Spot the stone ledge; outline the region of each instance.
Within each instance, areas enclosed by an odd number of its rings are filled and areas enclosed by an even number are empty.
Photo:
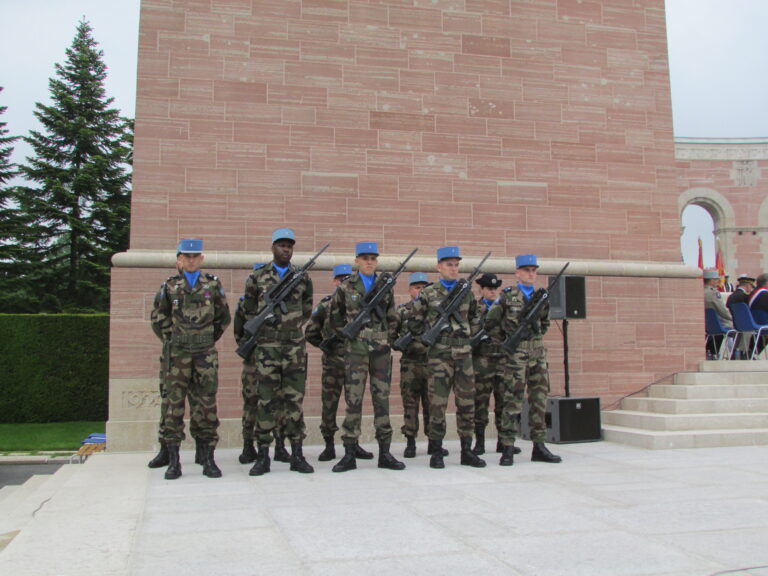
[[[626,277],[680,278],[699,278],[701,273],[699,267],[667,262],[652,262],[545,259],[541,258],[539,273],[543,275],[556,274],[569,261],[567,275]],[[177,254],[173,251],[131,249],[126,252],[115,254],[112,259],[113,266],[120,268],[174,268]],[[214,251],[205,253],[205,269],[251,269],[254,262],[269,262],[272,258],[271,252],[236,252]],[[485,264],[482,270],[499,274],[511,274],[515,272],[514,258],[498,258],[490,257]],[[330,254],[326,253],[318,257],[314,270],[329,271],[336,265],[349,262],[350,255]],[[435,265],[434,255],[422,256],[416,254],[407,265],[408,271],[421,270],[433,270]],[[380,269],[392,271],[398,267],[405,255],[399,256],[383,256],[379,258]],[[462,271],[470,272],[482,258],[472,256],[462,259]],[[293,264],[300,265],[305,264],[314,253],[295,253],[293,260]]]

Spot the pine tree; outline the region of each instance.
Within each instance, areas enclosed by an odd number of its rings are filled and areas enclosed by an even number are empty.
[[[110,257],[116,252],[127,248],[130,200],[128,164],[131,150],[131,123],[110,106],[114,99],[106,97],[104,86],[107,70],[88,22],[81,21],[71,46],[66,51],[66,63],[55,65],[56,75],[48,81],[52,105],[36,104],[35,116],[44,128],[41,132],[33,131],[25,139],[35,152],[19,170],[30,186],[18,186],[16,198],[27,225],[20,243],[26,251],[25,260],[29,267],[28,279],[33,285],[42,311],[106,310],[108,306]]]
[[[0,312],[16,311],[15,306],[16,302],[29,300],[25,290],[25,280],[23,272],[19,265],[19,249],[17,241],[21,224],[16,204],[14,200],[14,190],[11,184],[18,172],[15,164],[11,162],[11,156],[18,136],[9,136],[6,122],[0,121],[0,287]],[[7,106],[0,106],[0,118],[7,111]],[[22,305],[20,311],[26,311],[26,307]],[[0,87],[0,95],[4,88]]]

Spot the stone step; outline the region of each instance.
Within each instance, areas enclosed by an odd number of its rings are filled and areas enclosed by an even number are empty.
[[[768,372],[758,371],[735,371],[725,372],[720,371],[716,372],[686,372],[676,373],[659,384],[694,385],[720,385],[743,384],[763,384],[768,385]],[[733,364],[739,362],[730,362]]]
[[[80,466],[72,465],[64,465],[53,474],[31,476],[24,484],[20,486],[21,490],[13,497],[0,502],[0,534],[23,529],[33,518],[35,513],[61,489],[77,471]]]
[[[699,365],[699,372],[727,372],[731,373],[738,372],[763,372],[768,373],[768,360],[760,359],[751,361],[733,360],[711,361],[702,361]]]
[[[719,429],[707,430],[675,431],[651,431],[643,429],[608,425],[603,425],[603,438],[606,440],[648,449],[666,449],[707,448],[760,445],[768,445],[768,428],[744,430]]]
[[[748,397],[744,398],[722,398],[684,399],[649,397],[631,397],[623,399],[621,405],[622,410],[637,412],[651,412],[659,414],[685,414],[754,413],[761,412],[768,413],[768,395],[763,398]]]
[[[632,398],[644,397],[648,398],[689,399],[747,398],[768,398],[768,384],[743,384],[708,385],[682,384],[654,384],[641,393],[633,395]]]
[[[646,412],[624,410],[602,411],[603,422],[608,425],[642,429],[652,431],[678,431],[711,430],[720,429],[727,430],[768,428],[768,413],[744,413],[692,414],[658,414]]]
[[[9,497],[19,490],[21,486],[12,485],[8,485],[0,488],[0,504],[5,499]]]

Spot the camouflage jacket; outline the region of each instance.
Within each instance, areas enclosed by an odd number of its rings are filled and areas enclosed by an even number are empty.
[[[516,285],[505,288],[501,293],[497,303],[492,306],[486,318],[485,327],[488,334],[496,342],[501,343],[516,330],[521,319],[521,313],[527,302],[521,290]],[[541,310],[539,317],[533,324],[533,333],[528,342],[528,347],[543,347],[543,337],[550,325],[549,313],[550,309],[549,300],[547,299]]]
[[[340,340],[344,341],[345,339],[341,332],[347,323],[355,319],[363,307],[364,299],[366,295],[363,283],[358,273],[354,273],[338,286],[332,297],[329,316],[330,322],[330,330],[329,335],[335,333]],[[383,305],[384,313],[382,318],[378,318],[374,312],[371,323],[363,329],[353,343],[353,349],[358,345],[390,346],[396,337],[398,324],[398,318],[394,303],[394,297],[391,291],[384,300]],[[376,282],[369,293],[376,291],[380,274],[377,274]]]
[[[421,342],[419,338],[413,338],[412,342],[403,353],[403,357],[409,359],[416,359],[421,360],[426,358],[428,347]],[[407,320],[413,305],[413,299],[411,301],[404,303],[397,307],[398,319],[399,319],[397,332],[399,337],[408,332],[407,324]]]
[[[201,271],[194,286],[190,287],[183,274],[171,276],[162,285],[155,298],[154,306],[151,316],[152,329],[159,338],[170,341],[173,348],[191,351],[204,350],[212,346],[221,336],[231,321],[230,312],[222,284],[218,277]]]
[[[478,331],[480,326],[480,320],[477,303],[471,291],[467,291],[464,300],[458,308],[458,313],[461,319],[460,323],[453,317],[449,318],[451,329],[444,332],[430,350],[430,355],[439,354],[449,354],[455,356],[462,354],[471,354],[471,348],[469,342],[470,337]],[[449,292],[439,280],[422,289],[417,299],[414,301],[406,322],[407,326],[417,340],[432,326],[439,316],[439,307],[445,300]]]
[[[480,325],[480,329],[486,328],[487,338],[481,341],[473,351],[473,356],[489,356],[502,355],[503,351],[499,342],[490,336],[487,329],[487,320],[490,309],[485,304],[482,300],[478,300],[478,313]]]
[[[307,274],[284,301],[288,312],[284,315],[277,306],[275,310],[277,321],[273,326],[264,325],[257,336],[257,343],[262,344],[270,342],[303,342],[304,338],[302,327],[309,319],[312,311],[313,287],[311,280]],[[253,271],[246,281],[244,296],[241,305],[245,322],[257,315],[264,306],[265,296],[270,289],[281,280],[275,268],[270,263]],[[298,268],[292,265],[286,273],[295,272]]]
[[[315,347],[319,347],[323,340],[332,336],[332,332],[329,319],[331,302],[333,295],[327,295],[314,308],[309,321],[306,326],[305,333],[306,340]],[[333,344],[332,356],[343,356],[344,352],[344,344],[342,340],[336,339]]]

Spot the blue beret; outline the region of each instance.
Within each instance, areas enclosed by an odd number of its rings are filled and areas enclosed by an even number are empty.
[[[333,277],[343,276],[347,276],[352,274],[352,266],[349,264],[340,264],[333,267]]]
[[[293,230],[289,228],[280,228],[273,231],[272,236],[272,244],[280,240],[289,240],[295,243],[295,235]]]
[[[409,279],[409,285],[420,283],[429,283],[427,274],[420,272],[415,272],[410,274]]]
[[[454,258],[461,259],[460,255],[459,246],[445,246],[437,249],[437,258],[438,262],[448,258]]]
[[[538,268],[539,266],[537,263],[537,258],[535,254],[525,254],[516,256],[515,260],[516,264],[516,268],[526,267],[531,266]]]
[[[372,254],[378,256],[379,254],[378,247],[376,242],[361,242],[356,244],[356,257],[365,254]]]
[[[203,241],[199,239],[181,239],[177,246],[177,254],[188,253],[194,254],[198,253],[202,253],[203,249]]]

